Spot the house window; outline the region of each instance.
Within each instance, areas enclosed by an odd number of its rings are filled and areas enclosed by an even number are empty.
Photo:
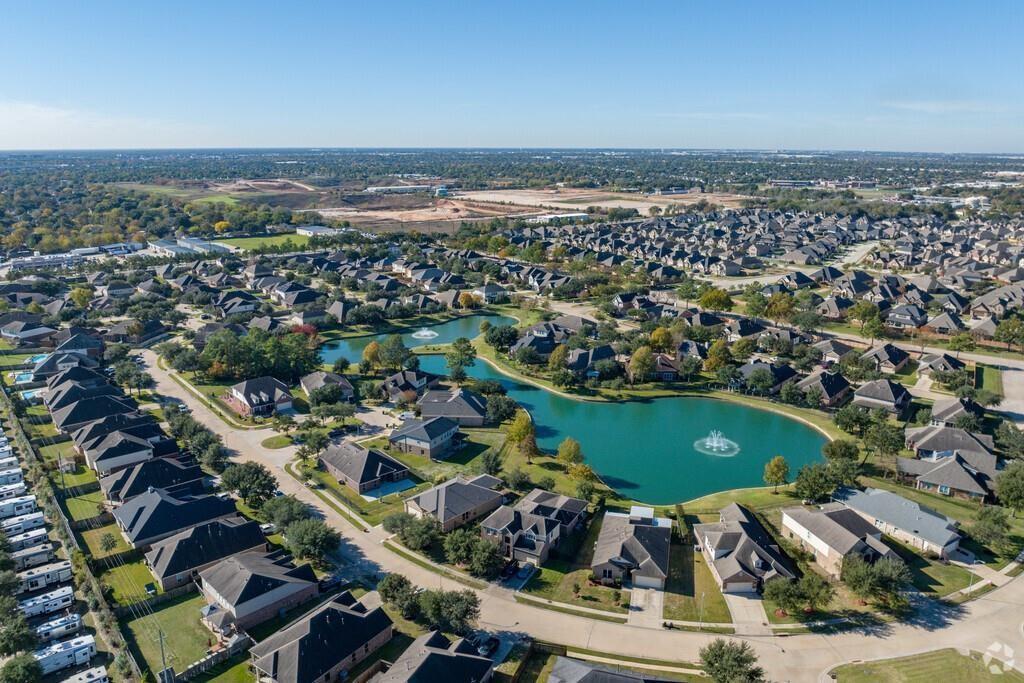
[[[938,487],[939,493],[945,495],[949,495],[950,493],[950,487],[945,485],[941,485]]]
[[[609,569],[604,569],[602,573],[602,577],[605,578],[612,578],[612,571]]]

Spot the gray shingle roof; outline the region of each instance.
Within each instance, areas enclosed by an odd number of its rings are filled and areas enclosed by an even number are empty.
[[[921,538],[939,547],[944,547],[961,537],[956,531],[956,521],[927,507],[885,490],[869,488],[863,491],[844,487],[836,490],[833,494],[833,499],[857,511],[886,523],[916,537]]]

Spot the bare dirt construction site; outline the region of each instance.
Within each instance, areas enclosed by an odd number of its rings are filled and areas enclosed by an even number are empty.
[[[508,205],[485,202],[471,201],[461,198],[437,198],[425,195],[370,195],[360,194],[332,198],[321,207],[314,209],[324,218],[349,221],[352,225],[382,231],[455,232],[462,222],[489,219],[523,211],[510,209]]]
[[[587,207],[636,209],[641,215],[647,215],[651,207],[664,208],[671,205],[691,205],[704,201],[728,208],[738,208],[748,196],[723,193],[696,193],[661,195],[653,195],[611,192],[598,190],[569,188],[546,189],[488,190],[459,193],[456,198],[526,207],[574,211],[584,211]]]

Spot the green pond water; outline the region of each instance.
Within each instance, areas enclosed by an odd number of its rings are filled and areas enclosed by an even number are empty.
[[[762,477],[765,463],[776,455],[783,455],[789,463],[792,477],[803,464],[819,461],[826,438],[816,429],[780,414],[717,399],[685,397],[614,403],[587,402],[566,398],[505,376],[480,359],[466,372],[474,378],[498,380],[508,391],[508,395],[529,410],[536,422],[539,447],[552,452],[567,435],[580,441],[587,461],[607,484],[628,498],[653,504],[670,504],[729,489],[764,485]],[[479,323],[486,318],[493,324],[513,324],[513,319],[496,316],[469,316],[432,327],[439,336],[430,340],[412,338],[411,333],[402,335],[409,347],[425,344],[450,342],[461,336],[473,337],[479,334]],[[362,350],[375,337],[360,337],[331,343],[323,348],[324,361],[331,362],[340,355],[358,363]],[[699,451],[694,445],[704,439],[715,429],[740,449],[732,458]],[[442,375],[447,371],[443,355],[421,356],[421,369]]]

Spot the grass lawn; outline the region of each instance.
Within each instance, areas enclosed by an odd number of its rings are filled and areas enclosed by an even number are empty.
[[[110,554],[115,554],[126,551],[130,549],[116,523],[111,524],[93,529],[82,531],[81,536],[84,543],[90,556],[96,559],[101,559]],[[102,538],[107,533],[111,534],[117,543],[110,553],[105,552],[102,548]]]
[[[314,480],[320,483],[329,495],[339,499],[343,505],[355,512],[365,519],[367,523],[374,526],[382,522],[384,518],[391,514],[404,511],[404,500],[430,487],[430,483],[416,480],[416,486],[400,493],[387,495],[383,500],[369,501],[365,500],[346,485],[342,484],[329,473],[321,470],[310,470]]]
[[[17,368],[25,364],[28,360],[28,359],[37,354],[33,353],[23,353],[21,354],[11,354],[0,356],[0,370],[11,368]]]
[[[158,583],[156,583],[152,574],[144,562],[140,560],[135,562],[120,565],[103,572],[99,577],[100,582],[111,588],[114,600],[120,604],[130,604],[147,598],[146,586],[152,585],[158,593],[162,592]]]
[[[424,480],[431,481],[440,476],[449,478],[463,472],[482,472],[478,464],[483,453],[490,449],[501,449],[505,441],[505,433],[497,429],[463,428],[462,432],[466,438],[463,447],[443,460],[432,460],[424,456],[403,452],[390,448],[386,438],[375,439],[365,444],[367,447],[379,449],[403,463]],[[506,471],[515,467],[506,466]]]
[[[261,446],[268,449],[278,449],[286,447],[292,444],[292,437],[282,434],[271,436],[261,442]]]
[[[279,246],[290,240],[298,250],[302,248],[309,242],[309,237],[305,236],[301,236],[294,233],[285,233],[272,235],[240,238],[231,238],[220,240],[215,240],[221,243],[247,250],[258,249],[262,247],[275,246]]]
[[[990,673],[976,653],[967,658],[951,648],[902,658],[885,660],[875,662],[844,665],[831,671],[839,682],[846,683],[910,683],[918,681],[935,681],[940,680],[944,683],[976,683],[985,681],[1013,683],[1024,682],[1024,675],[1012,670],[995,674]]]
[[[72,521],[79,521],[88,519],[100,515],[100,508],[105,500],[102,491],[96,491],[67,499],[64,502]]]
[[[61,489],[63,483],[64,489],[70,491],[78,487],[89,485],[99,481],[95,472],[89,468],[79,464],[73,472],[66,472],[62,474],[60,471],[53,471],[49,473],[50,478],[55,488]]]
[[[541,598],[574,605],[620,613],[628,613],[629,591],[598,585],[591,585],[589,581],[594,545],[600,532],[602,517],[598,516],[592,520],[584,535],[577,532],[575,538],[566,539],[562,548],[571,559],[552,556],[544,566],[536,572],[522,591]],[[580,587],[579,595],[573,593],[574,583]],[[619,601],[615,601],[615,593],[619,593]]]
[[[702,554],[694,552],[692,544],[673,543],[670,552],[670,569],[666,587],[663,617],[667,619],[686,621],[697,621],[702,620],[706,623],[731,623],[731,616],[723,596]]]
[[[58,436],[59,433],[55,425],[51,422],[39,424],[27,424],[22,422],[29,438],[33,439],[40,438],[52,438]]]
[[[950,564],[944,564],[940,561],[928,559],[911,548],[890,537],[886,537],[885,541],[899,554],[911,571],[913,585],[924,594],[934,597],[942,597],[966,587],[971,583],[971,573],[960,567]]]
[[[124,634],[130,648],[141,657],[140,665],[147,667],[152,673],[162,670],[159,632],[163,633],[164,652],[168,666],[172,666],[178,671],[184,670],[187,666],[201,658],[215,640],[211,633],[200,622],[200,610],[206,603],[201,594],[190,594],[182,598],[162,604],[152,613],[123,623]]]
[[[777,494],[769,487],[760,488],[737,489],[708,495],[682,504],[686,513],[699,515],[710,514],[717,515],[720,510],[731,503],[735,502],[757,510],[775,509],[799,504],[800,500],[792,491],[792,487],[780,487]]]
[[[977,380],[979,383],[979,388],[990,391],[1000,396],[1004,396],[1003,392],[1002,371],[997,367],[989,365],[977,364]]]
[[[250,658],[248,653],[243,653],[223,662],[207,672],[192,679],[198,683],[254,683],[256,679],[254,674],[250,668]]]
[[[74,449],[74,445],[72,441],[62,442],[48,445],[38,449],[40,457],[46,462],[51,462],[56,463],[60,457],[65,462],[73,459]]]

